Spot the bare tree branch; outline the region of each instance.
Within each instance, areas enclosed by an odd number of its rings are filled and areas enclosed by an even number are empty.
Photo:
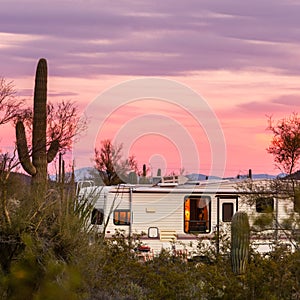
[[[22,101],[18,100],[16,97],[16,92],[14,88],[13,82],[6,82],[5,78],[0,78],[0,125],[6,124],[7,123],[11,121],[18,116],[20,107],[22,105]]]
[[[94,160],[96,165],[95,166],[99,173],[105,185],[116,185],[122,183],[127,180],[127,173],[133,170],[133,171],[137,170],[137,164],[134,156],[130,156],[129,159],[122,159],[122,152],[123,146],[122,144],[118,145],[113,145],[110,140],[105,140],[101,142],[101,146],[100,150],[96,148],[95,151],[95,156]]]
[[[53,141],[58,141],[59,145],[59,151],[63,154],[72,148],[73,143],[79,139],[81,134],[86,130],[87,126],[87,120],[79,115],[79,111],[77,107],[74,102],[68,101],[62,101],[56,104],[49,103],[47,107],[47,142],[48,148]],[[18,115],[18,119],[23,121],[26,128],[27,138],[29,147],[31,147],[31,134],[32,130],[33,114],[32,109],[27,108],[27,109],[22,110],[22,113]]]

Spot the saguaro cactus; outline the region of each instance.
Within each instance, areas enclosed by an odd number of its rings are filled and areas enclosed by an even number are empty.
[[[45,188],[47,184],[47,164],[51,162],[57,154],[59,147],[59,140],[53,140],[47,152],[47,148],[46,134],[47,128],[47,60],[43,58],[39,60],[36,71],[34,97],[33,123],[32,138],[32,162],[30,159],[29,151],[27,143],[24,125],[22,121],[18,121],[16,125],[16,132],[17,148],[19,159],[23,168],[28,174],[32,176],[32,185],[41,188]]]
[[[248,217],[247,213],[241,211],[237,211],[234,215],[232,219],[231,228],[231,262],[233,271],[236,275],[240,275],[245,273],[248,259],[249,251],[250,233],[250,229]]]
[[[144,177],[146,177],[147,173],[147,171],[146,164],[143,164],[143,168],[142,175]]]
[[[157,171],[157,176],[161,176],[161,170],[160,167]]]
[[[146,164],[143,164],[142,176],[139,181],[140,184],[145,184],[149,183],[146,177],[147,173],[147,169]]]

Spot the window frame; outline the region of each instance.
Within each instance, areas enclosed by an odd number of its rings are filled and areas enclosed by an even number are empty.
[[[256,199],[255,200],[255,209],[256,213],[273,213],[275,209],[275,202],[273,197],[260,197]],[[269,201],[271,202],[268,202]]]
[[[206,195],[191,195],[189,196],[185,196],[184,199],[183,211],[184,209],[183,216],[183,225],[184,233],[189,234],[209,234],[211,231],[211,197]],[[205,200],[207,201],[205,207],[207,207],[207,219],[203,220],[197,219],[190,219],[191,217],[191,208],[190,206],[188,213],[189,213],[189,217],[188,219],[186,214],[187,212],[186,207],[186,203],[189,198],[190,202],[192,200]],[[190,229],[190,225],[191,223],[195,223],[199,230],[192,230]],[[188,232],[186,227],[187,226],[188,223]],[[204,227],[204,230],[199,229]],[[195,216],[195,211],[193,213]],[[205,227],[202,226],[204,225]]]
[[[222,222],[231,222],[232,220],[232,218],[234,214],[234,203],[230,202],[223,202],[222,205]],[[225,214],[224,211],[225,213],[225,206],[230,206],[231,208],[231,217],[230,219],[228,218],[229,219],[225,218],[227,219],[224,218]]]
[[[104,221],[104,210],[99,208],[94,207],[91,214],[91,224],[94,225],[102,225]],[[100,223],[99,220],[99,213],[100,215]]]
[[[130,209],[115,209],[113,213],[113,224],[119,226],[130,226],[131,222],[131,214]],[[126,214],[125,218],[120,216],[123,212],[124,213]],[[116,219],[116,215],[117,213],[118,217]]]

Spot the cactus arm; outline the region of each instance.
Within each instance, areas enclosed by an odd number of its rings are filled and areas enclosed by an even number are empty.
[[[56,138],[56,140],[53,140],[51,143],[47,153],[47,163],[51,163],[57,154],[60,146],[59,142]]]
[[[28,174],[32,176],[36,174],[36,169],[32,163],[29,156],[27,143],[24,125],[21,121],[18,121],[16,125],[16,133],[17,149],[20,162],[23,168]]]

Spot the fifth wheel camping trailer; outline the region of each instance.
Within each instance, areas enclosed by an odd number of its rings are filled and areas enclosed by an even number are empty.
[[[168,183],[152,185],[129,185],[90,187],[80,189],[80,197],[89,197],[93,203],[93,208],[90,221],[97,231],[107,238],[111,238],[117,231],[121,231],[128,237],[139,237],[143,250],[154,255],[159,253],[163,248],[180,253],[186,253],[187,257],[196,256],[199,242],[209,244],[214,240],[218,252],[219,240],[215,237],[220,237],[221,233],[229,232],[232,216],[238,211],[246,211],[253,226],[255,218],[271,213],[273,219],[271,226],[263,236],[252,235],[252,245],[260,252],[266,252],[271,250],[274,244],[280,242],[290,244],[280,225],[293,209],[292,201],[288,201],[273,193],[267,192],[253,192],[238,190],[236,181],[221,180],[223,181],[207,181],[199,182],[195,185],[188,184]],[[245,200],[254,195],[255,201],[251,203]]]

